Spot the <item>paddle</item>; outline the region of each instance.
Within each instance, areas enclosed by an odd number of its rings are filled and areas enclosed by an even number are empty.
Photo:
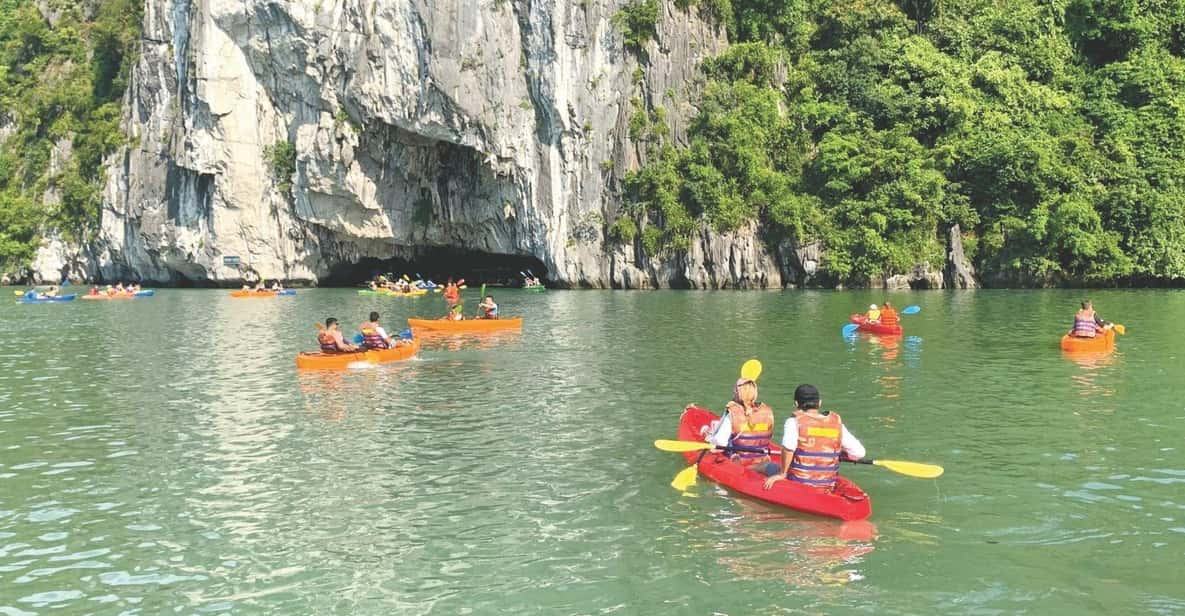
[[[684,491],[694,485],[698,476],[698,465],[708,451],[714,447],[711,443],[702,443],[708,447],[702,451],[693,464],[679,472],[671,482],[673,488]],[[761,374],[763,367],[760,361],[756,359],[752,359],[745,362],[741,368],[741,378],[755,382]],[[718,428],[726,421],[731,421],[727,410],[720,417]]]
[[[476,318],[480,318],[482,311],[481,305],[484,301],[486,288],[486,284],[484,282],[480,290],[479,298],[479,302],[477,308]]]
[[[911,315],[919,313],[921,311],[921,307],[917,305],[911,305],[903,309],[900,314],[905,315]]]
[[[849,323],[844,325],[842,329],[842,336],[848,337],[854,335],[858,329],[860,325],[853,323]]]
[[[903,475],[918,478],[937,478],[944,473],[943,467],[931,464],[894,460],[872,459],[850,460],[844,458],[845,462],[878,466]],[[682,453],[700,450],[710,450],[714,448],[713,444],[705,442],[659,439],[654,442],[655,447],[662,451]],[[752,447],[730,446],[723,449],[728,452],[745,452],[768,453],[768,449]]]
[[[1120,335],[1125,335],[1126,331],[1126,327],[1121,324],[1113,324],[1112,328],[1113,328],[1116,333]]]

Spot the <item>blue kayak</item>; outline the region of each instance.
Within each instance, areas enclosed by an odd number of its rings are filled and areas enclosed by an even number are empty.
[[[19,299],[18,303],[26,304],[45,303],[52,303],[73,301],[76,297],[75,293],[70,295],[54,296],[24,296]]]
[[[289,296],[296,295],[297,291],[294,289],[284,289],[277,292],[277,296]]]
[[[155,295],[155,290],[151,289],[147,290],[143,290],[139,291],[134,294],[135,297],[151,297]]]

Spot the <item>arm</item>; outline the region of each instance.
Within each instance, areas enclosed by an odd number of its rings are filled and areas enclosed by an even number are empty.
[[[849,432],[846,426],[842,426],[841,447],[846,458],[850,460],[858,460],[863,458],[866,454],[865,448],[860,441]]]
[[[792,416],[785,421],[783,437],[781,444],[782,448],[782,456],[780,472],[778,475],[767,478],[764,484],[764,488],[768,490],[777,482],[786,479],[793,459],[793,453],[797,447],[798,431],[796,418]]]

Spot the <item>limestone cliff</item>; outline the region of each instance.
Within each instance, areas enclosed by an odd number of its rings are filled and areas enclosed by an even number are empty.
[[[45,279],[83,272],[109,280],[136,278],[161,283],[231,284],[260,277],[317,283],[342,266],[366,258],[414,258],[440,248],[537,258],[556,282],[585,287],[776,287],[807,282],[819,258],[818,247],[768,247],[751,227],[724,236],[704,230],[686,252],[652,255],[606,242],[606,223],[617,215],[619,178],[639,164],[642,148],[630,141],[627,128],[635,99],[667,110],[673,140],[681,141],[697,95],[701,60],[727,47],[722,33],[689,10],[663,3],[655,38],[640,55],[627,51],[612,22],[621,0],[145,0],[143,47],[125,102],[125,126],[132,144],[109,157],[100,232],[93,245],[73,251],[55,239],[45,241],[36,268]]]

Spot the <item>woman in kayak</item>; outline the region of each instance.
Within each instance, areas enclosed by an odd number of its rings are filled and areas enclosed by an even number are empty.
[[[1081,309],[1076,313],[1073,326],[1071,330],[1070,335],[1074,337],[1089,338],[1094,338],[1096,334],[1105,332],[1111,324],[1103,320],[1095,312],[1091,300],[1086,300],[1081,303]]]
[[[726,416],[728,421],[721,420],[707,440],[723,450],[731,446],[744,447],[747,451],[734,451],[731,456],[733,460],[759,473],[769,476],[776,475],[780,470],[779,466],[771,461],[768,452],[774,429],[775,421],[772,408],[765,404],[757,402],[758,392],[756,383],[752,379],[740,378],[735,382],[733,400],[726,405]],[[767,451],[750,451],[751,449]]]
[[[317,336],[318,342],[323,353],[341,353],[356,352],[360,349],[354,345],[345,341],[340,330],[338,319],[330,317],[326,319],[324,328],[320,330]]]
[[[785,424],[782,446],[783,452],[780,473],[765,480],[765,488],[770,489],[776,482],[786,479],[802,483],[823,491],[829,491],[834,488],[838,472],[841,454],[851,460],[858,460],[865,456],[865,447],[846,428],[838,414],[828,411],[820,411],[821,400],[818,390],[813,385],[802,384],[795,391],[796,410]]]
[[[888,301],[885,301],[880,311],[879,317],[881,325],[890,326],[895,326],[899,325],[899,319],[898,314]]]
[[[482,311],[482,319],[499,319],[499,312],[498,305],[495,303],[492,295],[487,295],[479,306]]]
[[[372,311],[369,315],[369,320],[360,324],[359,329],[363,337],[363,341],[362,346],[367,349],[382,349],[393,348],[395,345],[391,338],[379,324],[379,313]]]

